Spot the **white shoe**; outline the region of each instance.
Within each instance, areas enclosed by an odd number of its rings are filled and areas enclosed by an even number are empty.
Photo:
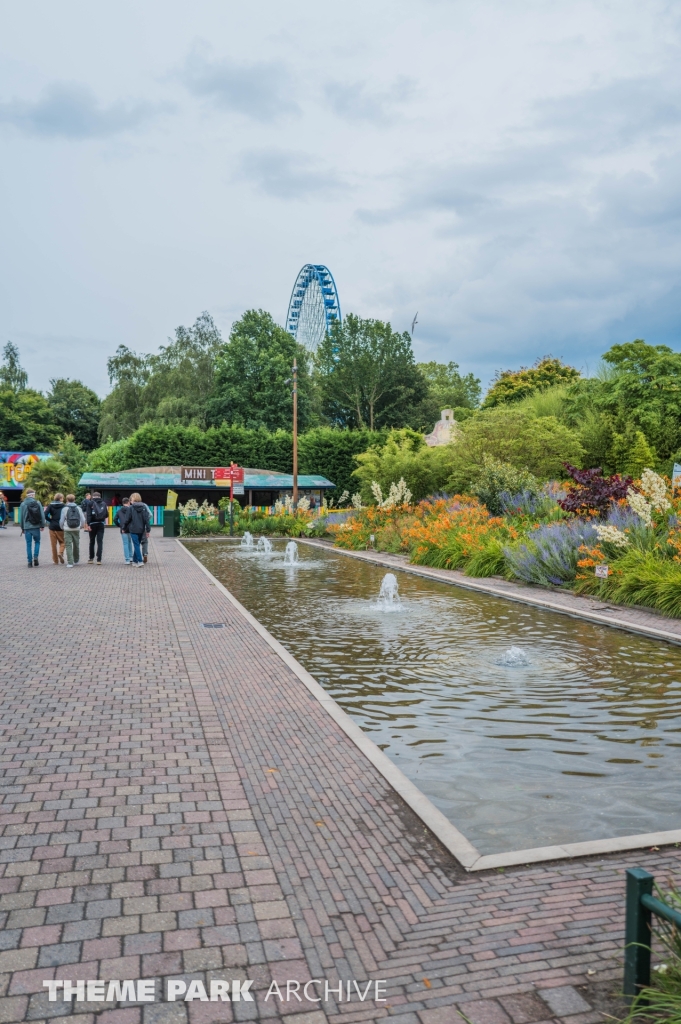
[[[66,563],[66,567],[71,568],[69,567],[73,567],[73,564],[71,563]]]

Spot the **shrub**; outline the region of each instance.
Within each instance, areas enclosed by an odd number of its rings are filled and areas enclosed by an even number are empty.
[[[552,416],[535,416],[523,409],[510,405],[479,412],[463,423],[457,441],[444,447],[449,449],[450,476],[442,487],[450,492],[461,492],[468,489],[479,473],[485,455],[531,473],[541,481],[556,477],[561,473],[564,462],[577,463],[582,459],[583,449],[576,433]]]
[[[521,492],[527,496],[537,497],[540,489],[539,481],[528,470],[519,469],[508,463],[501,462],[486,453],[483,457],[483,466],[472,486],[471,491],[487,508],[491,515],[498,516],[505,511],[502,496]]]
[[[227,465],[232,461],[249,468],[259,468],[285,473],[292,473],[292,434],[285,430],[271,431],[224,425],[204,430],[179,425],[165,426],[146,424],[125,439],[108,442],[89,454],[87,469],[92,472],[113,472],[148,466],[213,465]],[[324,427],[308,431],[299,436],[299,473],[322,475],[333,481],[339,491],[355,489],[352,474],[356,466],[355,455],[364,451],[372,444],[380,447],[387,435],[383,432],[338,430]]]
[[[56,492],[68,493],[75,491],[75,482],[68,467],[54,457],[35,462],[25,477],[24,496],[27,488],[31,487],[35,490],[37,499],[43,504],[48,503]]]
[[[522,400],[536,392],[571,383],[580,376],[579,371],[550,356],[545,356],[537,361],[533,367],[523,367],[515,371],[508,370],[497,373],[492,385],[486,395],[483,404],[485,408]]]
[[[391,431],[384,443],[370,447],[366,452],[354,456],[358,466],[352,475],[360,480],[360,491],[364,502],[373,501],[372,484],[376,481],[385,495],[389,492],[391,484],[404,480],[413,498],[417,501],[440,489],[449,475],[452,445],[432,447],[427,446],[422,435],[407,428]]]
[[[557,523],[542,526],[532,532],[526,542],[515,547],[505,549],[506,566],[510,574],[526,582],[543,585],[560,585],[574,580],[577,575],[580,548],[586,543],[595,540],[596,534],[593,525],[574,520],[570,522]]]
[[[565,461],[564,468],[576,484],[559,503],[562,509],[579,516],[605,515],[616,501],[625,499],[633,482],[631,477],[621,477],[616,474],[610,477],[603,477],[600,467],[585,470],[581,470]]]
[[[181,517],[180,535],[184,537],[191,537],[220,534],[224,531],[217,519],[209,519],[194,517]]]

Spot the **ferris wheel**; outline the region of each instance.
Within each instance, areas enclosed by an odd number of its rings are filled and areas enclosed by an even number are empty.
[[[298,273],[290,298],[286,324],[286,329],[301,343],[314,352],[334,322],[341,322],[341,312],[338,294],[333,276],[326,266],[307,264]]]

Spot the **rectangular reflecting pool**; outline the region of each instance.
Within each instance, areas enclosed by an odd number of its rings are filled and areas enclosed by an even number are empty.
[[[285,541],[275,541],[271,553],[242,549],[237,542],[193,542],[187,547],[317,680],[374,741],[483,854],[681,828],[681,648],[399,572],[397,603],[377,599],[386,570],[340,554],[299,544],[297,564],[285,564]]]

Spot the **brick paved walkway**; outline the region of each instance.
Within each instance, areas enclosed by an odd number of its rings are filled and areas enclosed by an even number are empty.
[[[174,541],[153,536],[150,565],[138,571],[122,564],[118,534],[107,530],[103,567],[83,565],[71,571],[46,563],[28,572],[18,529],[0,534],[3,574],[2,779],[0,825],[0,1022],[43,1021],[75,1016],[84,1024],[142,1024],[285,1019],[290,1024],[389,1020],[394,1024],[443,1024],[458,1020],[457,1003],[475,1024],[528,1024],[551,1020],[596,1024],[602,995],[620,982],[623,868],[642,863],[662,878],[681,874],[681,850],[670,849],[467,876],[432,838],[292,672]],[[157,989],[169,977],[200,980],[253,979],[256,1002],[49,1003],[43,980],[157,978]],[[331,1000],[323,1004],[263,999],[271,981],[387,979],[387,1003]],[[204,629],[203,622],[224,622],[225,629]]]

